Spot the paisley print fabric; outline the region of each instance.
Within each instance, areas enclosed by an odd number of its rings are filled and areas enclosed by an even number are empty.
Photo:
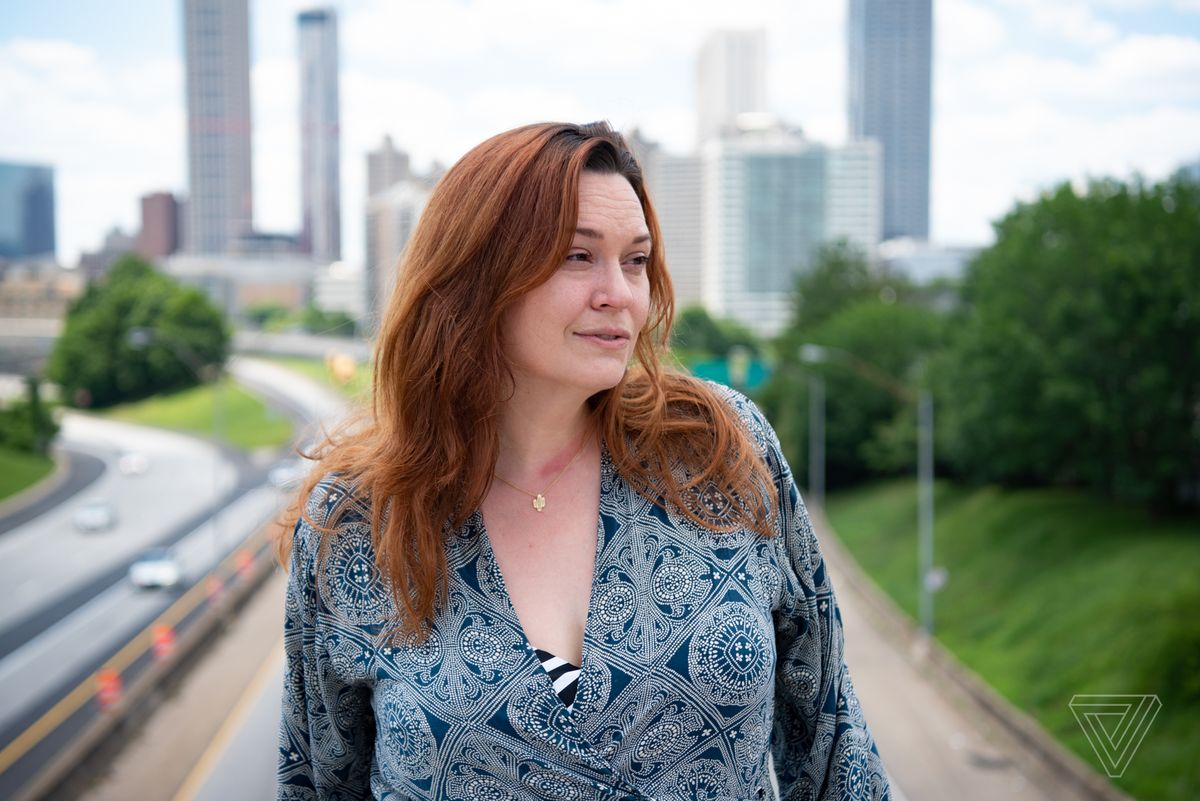
[[[296,529],[286,607],[285,640],[287,663],[280,732],[279,799],[470,799],[691,800],[775,799],[768,758],[771,754],[782,799],[850,801],[889,799],[886,775],[844,664],[841,620],[815,536],[774,433],[750,400],[720,387],[744,420],[775,477],[770,498],[778,513],[780,533],[770,540],[747,530],[714,534],[678,511],[650,503],[629,488],[602,453],[601,495],[592,593],[574,704],[568,709],[523,633],[478,513],[447,539],[448,595],[425,639],[398,640],[388,634],[394,607],[386,580],[375,567],[369,527],[351,505],[346,486],[329,477],[312,493],[307,510],[320,524],[341,517],[334,536],[323,536],[301,520]],[[719,522],[738,500],[709,484],[689,498],[699,518]]]

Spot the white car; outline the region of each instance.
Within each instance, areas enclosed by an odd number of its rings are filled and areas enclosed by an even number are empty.
[[[116,525],[117,517],[115,508],[110,501],[100,498],[95,498],[83,502],[73,513],[72,521],[76,528],[84,532],[104,531],[112,528]]]
[[[135,476],[144,474],[148,470],[149,464],[149,460],[145,453],[135,451],[128,451],[121,454],[118,460],[118,469],[123,475],[130,476]]]
[[[128,573],[131,582],[136,586],[143,589],[158,588],[172,588],[178,585],[182,578],[182,570],[172,549],[159,547],[145,550],[130,567]]]

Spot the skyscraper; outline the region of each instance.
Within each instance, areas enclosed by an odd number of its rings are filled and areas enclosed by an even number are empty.
[[[368,327],[376,331],[385,306],[394,288],[397,276],[398,258],[408,243],[432,191],[432,181],[418,177],[409,177],[370,197],[367,202],[366,213],[365,283]]]
[[[369,151],[367,155],[367,197],[375,195],[389,188],[400,181],[408,178],[412,175],[409,155],[404,151],[396,148],[390,136],[385,135],[379,149],[374,151]]]
[[[806,140],[795,131],[777,124],[710,141],[703,152],[703,249],[702,294],[705,307],[717,317],[731,317],[762,336],[775,336],[790,319],[795,277],[809,269],[821,245],[843,238],[872,258],[880,231],[879,143],[867,140],[833,148]]]
[[[302,202],[301,249],[324,261],[337,261],[341,254],[340,155],[337,17],[333,8],[308,10],[298,15],[301,80],[300,104],[301,110],[301,187]]]
[[[766,34],[764,30],[722,30],[710,34],[702,45],[697,63],[696,104],[698,116],[698,146],[732,128],[738,115],[744,112],[767,112],[766,72]]]
[[[53,168],[48,166],[7,162],[0,162],[0,258],[17,259],[37,257],[53,257],[56,250],[55,205]]]
[[[906,237],[927,240],[929,232],[929,208],[932,43],[932,0],[850,0],[847,23],[848,43],[848,128],[852,139],[873,138],[881,142],[883,158],[883,238]]]
[[[187,236],[186,248],[191,253],[216,254],[228,252],[233,239],[252,230],[252,175],[248,0],[184,0],[189,186]]]
[[[646,186],[652,199],[658,219],[662,242],[655,242],[655,248],[665,252],[677,309],[701,303],[702,245],[701,215],[703,191],[701,176],[701,160],[698,154],[678,155],[666,152],[657,144],[646,139],[636,130],[625,136],[635,153],[642,168]]]

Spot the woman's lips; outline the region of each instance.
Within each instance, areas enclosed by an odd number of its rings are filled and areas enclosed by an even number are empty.
[[[623,349],[629,340],[628,336],[622,334],[602,332],[590,332],[588,333],[576,333],[577,336],[587,341],[600,347],[611,349]]]

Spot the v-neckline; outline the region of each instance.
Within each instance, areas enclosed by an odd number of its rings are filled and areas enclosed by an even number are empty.
[[[553,683],[537,657],[534,646],[530,641],[510,595],[504,574],[495,554],[481,507],[475,510],[474,515],[480,536],[481,554],[488,563],[486,567],[494,572],[506,609],[510,613],[524,644],[526,652],[544,679],[545,688],[559,705],[572,714],[578,715],[581,700],[586,698],[592,672],[590,655],[593,649],[590,633],[596,614],[595,608],[601,567],[601,555],[605,539],[603,513],[605,476],[612,474],[611,458],[605,443],[601,439],[598,502],[596,516],[596,537],[588,604],[581,645],[580,672],[578,679],[575,703],[570,708],[565,705],[554,690]]]

